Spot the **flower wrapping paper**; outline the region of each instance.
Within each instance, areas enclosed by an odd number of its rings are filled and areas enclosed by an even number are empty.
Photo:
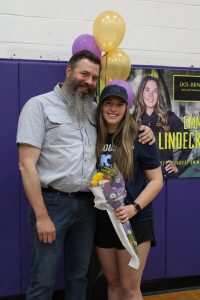
[[[125,184],[121,173],[119,171],[118,174],[114,179],[112,183],[108,180],[100,180],[97,186],[91,187],[90,185],[90,189],[95,197],[94,199],[95,205],[94,205],[97,209],[106,210],[109,216],[115,230],[122,244],[132,257],[128,265],[134,268],[139,269],[139,259],[137,253],[137,244],[130,222],[128,221],[122,224],[115,216],[115,209],[120,206],[124,204],[124,199],[126,196]]]

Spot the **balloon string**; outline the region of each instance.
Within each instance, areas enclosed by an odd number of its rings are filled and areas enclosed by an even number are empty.
[[[107,53],[106,55],[106,60],[105,73],[105,86],[107,82],[107,75],[106,77],[107,73]]]
[[[99,103],[100,91],[100,72],[99,70],[99,74],[97,86],[96,97],[97,103]]]

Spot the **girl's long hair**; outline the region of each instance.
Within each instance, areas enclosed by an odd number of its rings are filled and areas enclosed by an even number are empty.
[[[129,112],[128,107],[127,107],[123,118],[117,130],[114,134],[112,138],[113,151],[112,156],[112,161],[116,164],[118,168],[121,172],[126,180],[129,181],[133,179],[134,162],[133,151],[134,141],[137,135],[138,128],[137,124],[133,119]],[[107,141],[108,133],[106,123],[103,118],[102,109],[103,101],[98,105],[97,112],[97,141],[96,146],[97,164],[100,164],[101,156],[102,155],[104,146]]]
[[[159,79],[151,75],[146,75],[142,80],[139,86],[136,97],[135,102],[135,107],[134,116],[136,121],[140,126],[141,124],[141,118],[142,114],[146,111],[146,107],[143,98],[143,92],[148,81],[152,80],[156,83],[158,90],[158,100],[155,106],[154,111],[158,116],[158,121],[163,129],[165,130],[163,131],[169,131],[167,108],[166,104],[164,100],[164,96],[163,96]]]

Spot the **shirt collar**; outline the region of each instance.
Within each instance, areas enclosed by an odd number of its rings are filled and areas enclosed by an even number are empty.
[[[66,97],[64,95],[61,89],[61,88],[63,84],[64,83],[59,83],[55,86],[54,90],[55,94],[64,102],[67,103]]]

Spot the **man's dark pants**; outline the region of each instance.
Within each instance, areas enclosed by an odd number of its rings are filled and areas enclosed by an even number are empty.
[[[43,189],[43,195],[44,199],[49,215],[56,227],[56,240],[51,244],[46,244],[40,241],[36,229],[36,222],[34,212],[30,208],[30,238],[32,257],[32,264],[29,285],[26,299],[31,300],[35,299],[40,300],[50,300],[52,297],[59,258],[64,244],[65,284],[65,300],[86,300],[87,277],[92,247],[96,221],[96,217],[92,193],[80,193],[74,196],[70,196],[66,194],[58,192]]]

